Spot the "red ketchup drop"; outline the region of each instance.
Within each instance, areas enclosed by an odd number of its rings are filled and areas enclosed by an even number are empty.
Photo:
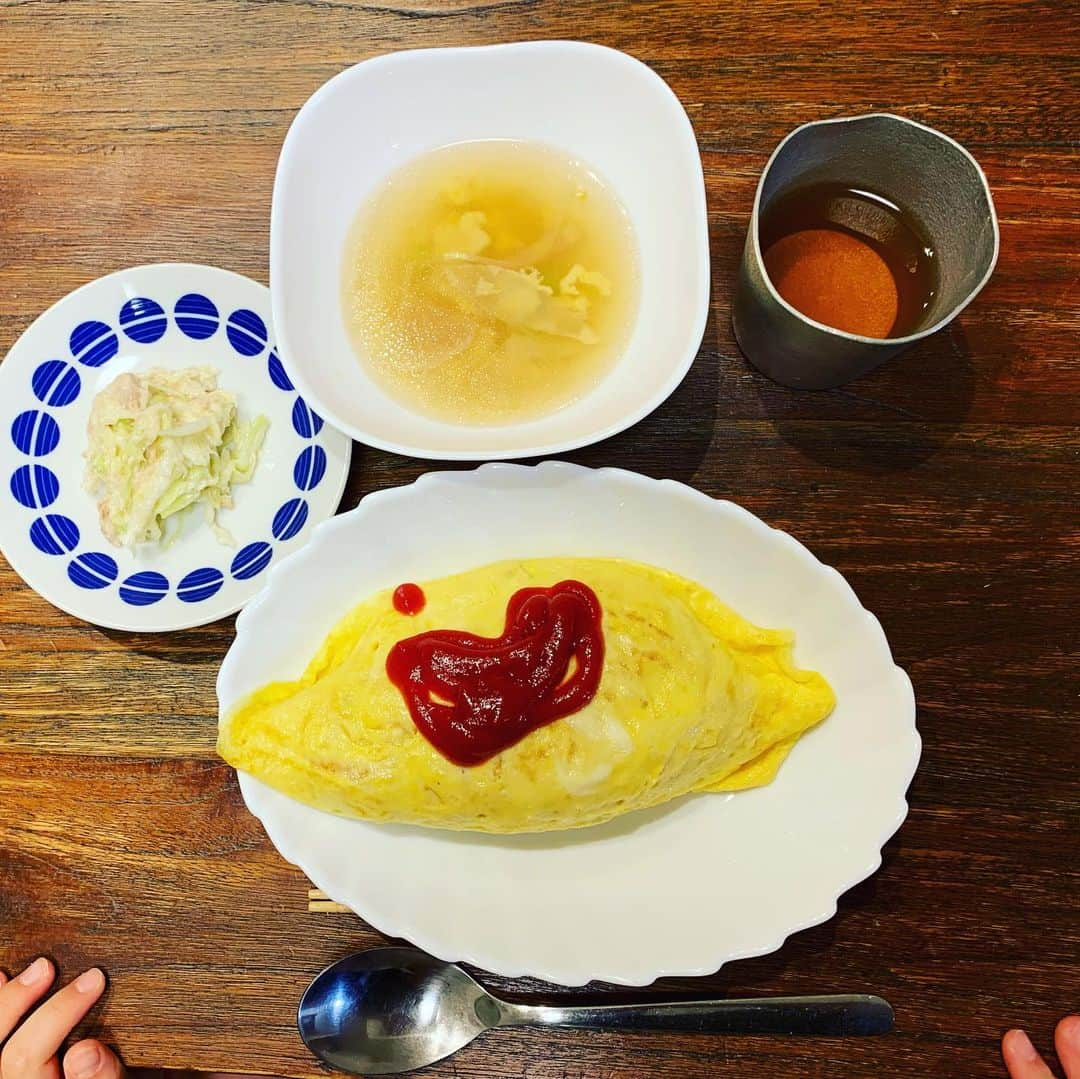
[[[604,654],[600,604],[593,590],[577,580],[568,580],[549,587],[518,590],[508,601],[504,634],[494,639],[456,631],[432,631],[401,640],[391,648],[386,665],[388,677],[403,694],[416,726],[440,753],[455,763],[466,766],[479,765],[538,728],[582,709],[593,699],[601,678]]]
[[[426,598],[422,590],[418,585],[411,583],[403,583],[395,589],[392,600],[395,610],[404,615],[415,615],[422,611],[426,603]]]

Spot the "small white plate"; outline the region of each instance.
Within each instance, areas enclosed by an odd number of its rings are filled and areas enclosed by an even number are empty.
[[[270,273],[277,341],[299,389],[328,420],[360,441],[390,451],[424,458],[469,460],[556,454],[606,438],[637,422],[661,404],[681,382],[698,353],[708,314],[710,281],[708,228],[702,166],[692,126],[675,93],[652,69],[622,52],[583,42],[543,41],[472,48],[414,50],[381,56],[345,70],[327,82],[303,106],[289,130],[278,163],[271,214]],[[347,235],[360,207],[392,171],[423,152],[457,142],[499,138],[537,141],[560,149],[595,170],[621,201],[632,221],[639,249],[641,300],[634,331],[615,367],[590,393],[555,413],[530,422],[486,427],[455,425],[424,417],[392,399],[369,377],[351,345],[341,311],[341,275]]]
[[[122,270],[80,287],[47,310],[18,338],[0,368],[0,549],[16,572],[45,599],[70,614],[105,627],[135,631],[168,631],[203,624],[235,612],[262,587],[267,567],[304,543],[313,526],[336,511],[347,476],[351,448],[350,439],[322,422],[296,392],[273,346],[269,289],[243,276],[213,267],[188,264],[158,264]],[[120,373],[154,367],[177,368],[208,364],[219,371],[219,386],[237,395],[240,417],[267,416],[270,424],[252,481],[234,488],[235,507],[219,513],[219,521],[236,539],[235,549],[222,545],[206,525],[200,508],[185,513],[178,537],[165,550],[145,545],[132,552],[114,547],[101,534],[95,501],[83,488],[86,425],[94,396]]]
[[[571,986],[597,979],[636,986],[666,975],[704,975],[730,960],[774,951],[789,934],[831,917],[838,897],[880,865],[880,849],[906,816],[905,794],[921,752],[911,682],[894,663],[882,629],[837,571],[821,564],[804,546],[730,502],[715,501],[683,485],[616,470],[547,463],[538,466],[488,465],[470,473],[432,473],[409,486],[367,496],[355,510],[317,527],[307,548],[272,569],[265,590],[237,619],[237,636],[220,670],[217,689],[222,713],[267,680],[299,676],[327,632],[351,606],[376,590],[512,557],[599,555],[641,560],[698,580],[752,621],[796,630],[796,662],[823,672],[839,696],[834,714],[799,741],[771,786],[732,795],[698,795],[584,830],[502,837],[366,823],[312,810],[242,773],[240,790],[279,851],[336,901],[346,904],[387,935],[404,937],[443,959],[463,960],[506,976],[531,975]]]

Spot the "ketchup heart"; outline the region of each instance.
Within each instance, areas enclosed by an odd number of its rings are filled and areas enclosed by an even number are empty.
[[[536,729],[584,708],[594,697],[600,681],[604,655],[601,606],[594,592],[580,581],[566,580],[547,588],[521,588],[509,599],[503,635],[493,639],[451,630],[430,631],[400,641],[389,651],[386,673],[404,697],[417,728],[439,752],[453,762],[466,767],[481,764]]]

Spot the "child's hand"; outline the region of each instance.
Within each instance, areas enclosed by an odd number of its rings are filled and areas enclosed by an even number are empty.
[[[0,1079],[60,1079],[61,1071],[65,1079],[124,1079],[124,1069],[116,1055],[98,1041],[89,1038],[73,1045],[64,1056],[62,1070],[58,1053],[65,1039],[100,997],[105,987],[105,977],[97,967],[85,972],[39,1007],[35,1007],[53,983],[56,971],[48,960],[39,957],[17,977],[9,980],[0,972],[0,1073]]]
[[[1035,1049],[1027,1035],[1022,1030],[1011,1030],[1002,1039],[1002,1054],[1011,1079],[1055,1079],[1053,1073]],[[1065,1074],[1065,1079],[1080,1079],[1080,1014],[1064,1017],[1058,1024],[1055,1033],[1055,1047]],[[3,1079],[8,1079],[5,1072]]]

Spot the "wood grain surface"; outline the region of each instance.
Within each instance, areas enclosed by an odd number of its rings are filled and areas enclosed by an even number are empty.
[[[896,1005],[898,1030],[887,1038],[849,1041],[520,1031],[493,1033],[429,1075],[534,1079],[704,1079],[720,1076],[972,1078],[1002,1074],[995,1042],[1008,1026],[1023,1024],[1047,1047],[1053,1025],[1078,999],[1077,463],[1079,378],[1076,147],[1078,136],[1078,9],[1067,1],[887,0],[864,6],[800,0],[648,3],[288,0],[195,2],[9,0],[0,3],[0,353],[48,305],[81,283],[126,265],[167,260],[210,262],[266,280],[270,192],[278,147],[297,107],[342,66],[395,48],[586,36],[649,62],[685,101],[699,138],[709,190],[714,311],[698,361],[678,392],[643,424],[569,459],[676,478],[741,503],[840,569],[882,624],[916,687],[925,755],[911,791],[911,813],[876,875],[844,897],[834,920],[794,937],[775,955],[731,964],[712,978],[658,983],[643,995],[879,991]],[[232,771],[214,757],[216,668],[232,637],[232,620],[163,638],[105,631],[70,619],[28,591],[0,558],[0,965],[10,971],[44,951],[68,974],[101,963],[112,985],[87,1024],[136,1065],[318,1075],[293,1029],[297,995],[321,965],[381,938],[350,914],[308,909],[308,882],[277,855],[242,804]],[[729,301],[757,176],[777,140],[799,122],[875,109],[899,111],[963,140],[987,170],[1001,219],[1002,255],[992,284],[950,329],[842,391],[798,394],[767,382],[742,361],[730,332]],[[425,472],[426,465],[357,446],[344,506]],[[550,988],[489,978],[495,988],[533,994]]]

